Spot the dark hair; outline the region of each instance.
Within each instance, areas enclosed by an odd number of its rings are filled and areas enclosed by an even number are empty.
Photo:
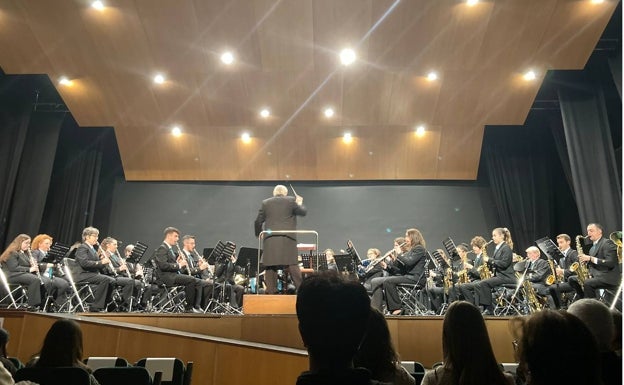
[[[345,280],[334,271],[327,271],[318,274],[314,274],[304,280],[298,290],[296,304],[297,315],[299,322],[299,330],[303,341],[310,355],[330,366],[340,367],[351,362],[365,333],[370,311],[370,300],[366,291],[362,285],[356,282]]]
[[[179,236],[179,232],[180,233],[178,229],[174,227],[166,227],[163,232],[165,237],[171,233],[177,233]]]
[[[69,319],[62,319],[55,322],[51,327],[46,335],[41,349],[39,358],[35,366],[42,367],[59,367],[78,366],[82,367],[83,343],[82,332],[78,323]]]
[[[187,239],[191,239],[195,240],[196,237],[193,235],[187,235],[189,234],[182,236],[182,240],[183,242],[187,240]]]
[[[600,383],[600,359],[596,342],[592,334],[580,319],[569,313],[547,309],[536,313],[528,318],[515,317],[511,321],[511,330],[518,344],[516,355],[519,365],[517,372],[521,379],[530,376],[531,383],[536,385],[559,384],[592,385]],[[553,349],[556,345],[557,354],[553,354]],[[582,362],[582,369],[578,366]]]
[[[564,233],[557,235],[556,238],[557,239],[561,238],[568,242],[571,242],[571,239],[569,235]]]
[[[25,234],[19,234],[9,245],[5,250],[0,256],[0,262],[5,262],[9,259],[11,252],[21,252],[21,247],[23,242],[31,239],[29,235]]]
[[[484,237],[478,236],[474,236],[476,237],[473,237],[470,243],[471,246],[476,246],[477,248],[482,249],[483,247],[487,242]]]
[[[591,223],[590,223],[586,226],[588,227],[593,225],[595,227],[600,230],[601,233],[604,232],[604,227],[599,223],[593,222]]]
[[[366,334],[354,359],[354,366],[367,368],[372,374],[371,378],[380,381],[386,381],[389,379],[393,379],[397,366],[400,361],[399,357],[393,346],[388,326],[384,315],[376,309],[371,309],[371,313],[368,322]]]
[[[6,345],[7,345],[9,341],[10,335],[8,331],[2,328],[0,328],[0,353],[2,357],[7,358]]]
[[[442,374],[440,384],[464,385],[481,384],[488,384],[507,385],[507,382],[494,356],[485,322],[478,308],[472,304],[464,301],[458,301],[450,305],[444,318],[443,327],[442,343],[445,369]]]

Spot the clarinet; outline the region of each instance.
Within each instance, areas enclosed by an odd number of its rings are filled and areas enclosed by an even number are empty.
[[[38,264],[37,263],[32,256],[30,248],[29,247],[26,251],[27,254],[29,258],[29,261],[31,265],[31,267],[36,267],[35,273],[37,276],[39,280],[41,285],[45,285],[44,284],[42,277],[40,273]]]

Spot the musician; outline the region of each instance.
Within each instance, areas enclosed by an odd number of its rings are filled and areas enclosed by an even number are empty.
[[[393,252],[389,254],[391,260],[381,260],[379,264],[383,270],[382,275],[371,279],[370,281],[371,287],[370,291],[371,297],[371,306],[383,313],[382,306],[383,308],[384,299],[383,282],[391,276],[394,275],[400,275],[401,271],[399,267],[394,267],[397,256],[402,254],[407,251],[405,239],[404,237],[398,237],[394,239]]]
[[[31,245],[32,250],[31,254],[38,265],[40,273],[44,276],[50,278],[51,282],[51,288],[46,288],[49,294],[53,297],[56,308],[60,308],[70,297],[70,287],[69,283],[64,276],[64,272],[56,264],[50,263],[40,263],[47,255],[51,247],[53,238],[46,234],[40,234],[35,236]]]
[[[384,272],[380,263],[381,261],[381,254],[380,249],[372,248],[367,250],[367,259],[363,261],[362,260],[363,264],[359,270],[359,274],[361,282],[368,291],[372,291],[372,279],[379,277],[382,277]]]
[[[236,256],[234,252],[229,258],[221,258],[215,262],[215,277],[217,282],[224,283],[226,294],[229,298],[230,304],[233,308],[238,309],[242,307],[244,287],[235,283],[234,279]]]
[[[75,283],[87,283],[91,285],[96,285],[94,292],[94,299],[89,309],[90,312],[99,312],[105,310],[107,303],[111,301],[112,292],[115,282],[114,278],[103,274],[103,271],[110,268],[110,259],[106,256],[99,257],[95,248],[98,244],[99,230],[93,227],[88,227],[83,230],[82,235],[83,243],[78,246],[75,253],[76,270],[73,275]]]
[[[548,287],[550,295],[556,309],[561,309],[561,294],[575,291],[573,287],[568,282],[570,277],[577,273],[570,270],[572,263],[578,262],[578,252],[570,247],[571,239],[568,234],[559,234],[556,238],[557,244],[559,249],[563,255],[555,269],[557,277],[560,277],[561,281],[560,283],[554,283]]]
[[[294,234],[277,234],[265,234],[262,262],[266,268],[265,272],[266,294],[277,294],[278,269],[288,269],[297,289],[301,283],[301,273],[297,261],[297,240]],[[284,185],[276,185],[273,191],[273,197],[264,200],[255,221],[255,235],[259,236],[263,229],[267,231],[272,230],[277,232],[282,231],[291,231],[296,230],[296,216],[306,216],[307,212],[302,196],[291,197],[287,196],[288,190]]]
[[[552,272],[549,263],[544,259],[540,259],[540,250],[535,246],[531,246],[525,250],[527,258],[521,262],[517,262],[515,269],[517,271],[526,271],[524,278],[526,280],[530,283],[537,294],[541,296],[547,296],[549,292],[545,283],[546,279]]]
[[[596,291],[599,289],[607,289],[612,290],[617,289],[620,282],[620,278],[621,274],[619,268],[617,256],[617,247],[611,240],[603,237],[603,226],[597,223],[590,223],[587,227],[588,238],[592,241],[593,244],[589,251],[589,255],[578,255],[579,263],[586,263],[588,267],[591,278],[585,280],[583,288],[580,284],[577,276],[571,276],[568,282],[575,290],[580,298],[596,298]]]
[[[210,271],[208,262],[199,256],[196,251],[196,241],[194,235],[185,235],[182,237],[183,247],[182,252],[186,258],[190,274],[200,281],[201,291],[201,298],[196,300],[196,303],[199,302],[202,309],[205,309],[208,305],[208,303],[214,294],[214,281]]]
[[[176,247],[174,250],[173,246],[176,246],[179,239],[179,229],[172,227],[167,227],[164,231],[164,238],[163,242],[156,250],[154,254],[154,262],[158,278],[167,286],[184,286],[186,297],[186,312],[203,313],[201,309],[202,285],[200,280],[188,274],[188,264],[185,258],[180,255],[181,251]]]
[[[449,304],[459,299],[460,293],[460,287],[471,282],[475,279],[473,274],[470,273],[475,269],[477,278],[479,276],[478,272],[470,262],[468,258],[468,245],[464,243],[457,245],[456,250],[459,256],[459,259],[453,262],[454,270],[454,285],[449,289],[448,300]],[[482,243],[486,243],[484,239]],[[479,253],[478,257],[480,257]]]
[[[121,295],[122,301],[120,310],[125,309],[130,309],[131,300],[133,295],[135,295],[137,299],[143,288],[143,282],[133,278],[133,276],[124,260],[118,255],[118,244],[117,240],[111,237],[107,237],[102,241],[99,249],[99,253],[109,258],[111,262],[109,269],[104,270],[104,273],[114,278],[116,286],[121,287]]]
[[[393,267],[400,270],[401,275],[397,275],[390,277],[383,281],[383,289],[386,295],[387,310],[393,315],[400,315],[402,311],[401,304],[397,287],[398,284],[414,284],[423,287],[425,280],[425,267],[427,256],[425,241],[422,235],[418,229],[412,228],[406,231],[405,239],[406,247],[410,250],[398,256]]]
[[[495,250],[492,255],[488,260],[484,260],[488,265],[493,274],[492,278],[479,281],[474,287],[474,301],[475,305],[482,306],[484,315],[493,315],[492,294],[492,289],[505,284],[517,284],[512,262],[513,256],[512,248],[513,244],[510,232],[507,228],[497,228],[492,231],[492,242],[496,245]]]
[[[335,253],[333,249],[329,248],[324,251],[324,253],[326,258],[328,271],[329,270],[336,270],[337,272],[338,268],[334,257]]]
[[[149,309],[150,302],[149,301],[160,292],[162,293],[164,290],[154,283],[154,279],[153,274],[147,274],[147,272],[139,262],[134,263],[126,261],[132,254],[135,247],[133,244],[128,244],[124,250],[124,262],[128,268],[132,276],[142,282],[142,287],[139,288],[139,293],[136,298],[140,298],[140,306],[137,307],[138,310],[145,310]]]
[[[429,269],[428,282],[426,286],[426,292],[430,300],[431,309],[434,313],[439,314],[444,300],[445,283],[444,280],[448,270],[442,266],[441,261],[436,260],[435,269]],[[441,258],[446,262],[446,266],[450,266],[450,262],[443,249],[437,249],[435,255],[432,255],[432,258]]]

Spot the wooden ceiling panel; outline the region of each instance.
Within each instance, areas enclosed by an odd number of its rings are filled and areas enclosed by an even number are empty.
[[[81,1],[0,0],[0,66],[8,73],[47,73],[55,83],[62,74],[74,80],[72,86],[58,86],[59,92],[81,126],[114,126],[127,180],[269,180],[470,179],[476,177],[484,124],[522,125],[547,69],[582,68],[616,7],[617,0],[596,4],[583,0],[496,0],[480,2],[472,8],[456,0],[314,0],[292,1],[256,0],[221,0],[177,2],[169,0],[106,1],[107,7],[99,12]],[[340,65],[338,55],[343,47],[355,48],[358,60],[349,67]],[[229,67],[218,59],[225,49],[232,50],[237,61]],[[522,73],[531,67],[538,77],[531,83],[522,79]],[[168,80],[160,86],[152,81],[156,71],[162,71]],[[173,124],[179,124],[185,133],[177,139],[169,134]],[[412,132],[417,124],[426,124],[427,132],[421,139]],[[244,130],[252,134],[252,142],[244,145],[239,137]],[[351,144],[342,143],[342,134],[348,130],[354,135]],[[321,114],[328,105],[334,108],[335,116],[328,119]],[[258,111],[265,106],[271,110],[270,118],[261,118]],[[435,69],[439,79],[427,81],[426,74]]]

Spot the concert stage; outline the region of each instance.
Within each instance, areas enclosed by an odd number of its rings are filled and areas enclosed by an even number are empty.
[[[245,294],[243,298],[243,314],[247,315],[268,314],[296,314],[296,295],[263,295]]]

